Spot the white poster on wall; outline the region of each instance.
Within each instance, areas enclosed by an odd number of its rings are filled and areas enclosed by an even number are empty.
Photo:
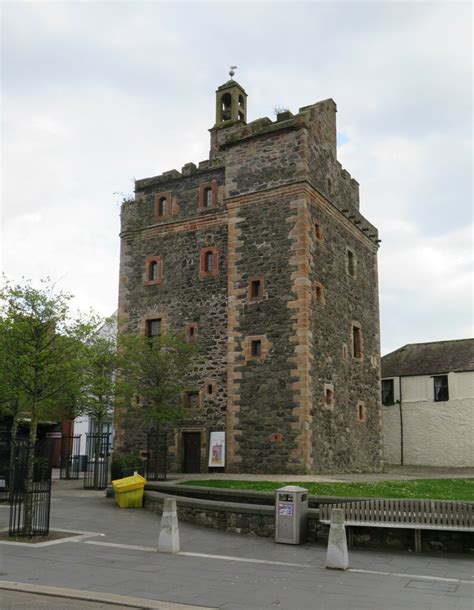
[[[216,431],[210,433],[209,463],[208,462],[209,467],[225,467],[225,431]]]

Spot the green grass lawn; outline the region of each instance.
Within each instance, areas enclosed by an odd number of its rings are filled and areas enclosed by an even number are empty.
[[[415,480],[351,483],[310,483],[294,481],[282,482],[259,481],[213,480],[188,481],[180,484],[194,486],[261,491],[272,491],[286,485],[298,485],[307,489],[311,495],[324,496],[385,498],[405,498],[443,500],[461,500],[474,501],[474,479],[425,479]]]

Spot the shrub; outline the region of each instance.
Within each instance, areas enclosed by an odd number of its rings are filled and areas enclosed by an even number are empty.
[[[140,468],[143,472],[144,465],[142,460],[139,455],[133,454],[128,454],[116,458],[112,461],[111,468],[111,476],[112,480],[119,479],[134,473],[129,471],[133,469],[140,471]]]

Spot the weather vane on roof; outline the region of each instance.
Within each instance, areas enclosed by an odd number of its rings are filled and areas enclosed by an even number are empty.
[[[238,66],[232,66],[231,64],[229,74],[231,76],[231,80],[232,79]]]

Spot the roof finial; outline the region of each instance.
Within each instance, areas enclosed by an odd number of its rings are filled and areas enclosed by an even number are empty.
[[[232,66],[231,64],[229,74],[231,76],[231,80],[232,79],[238,66]]]

